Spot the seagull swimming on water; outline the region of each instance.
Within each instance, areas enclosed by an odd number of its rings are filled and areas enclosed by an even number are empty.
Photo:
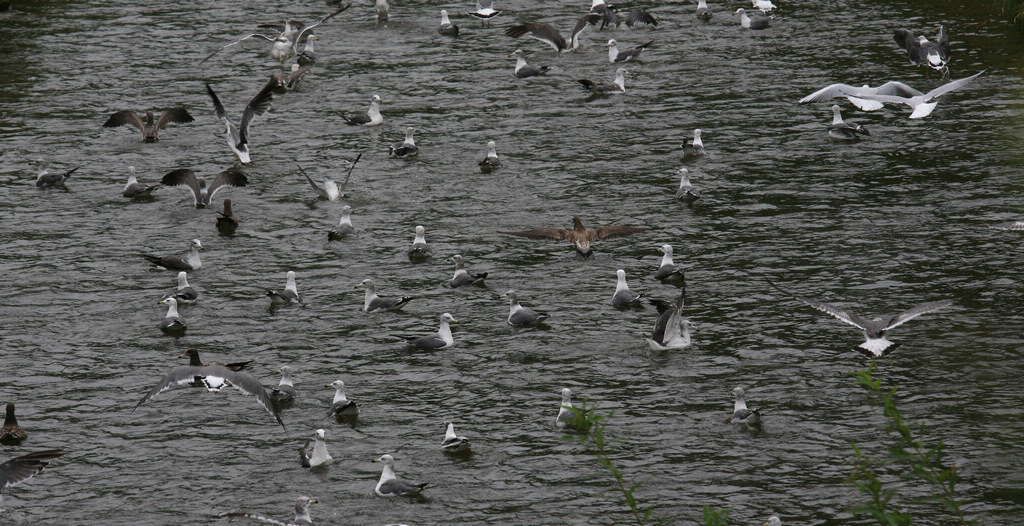
[[[342,207],[341,214],[338,225],[328,232],[328,240],[337,240],[349,236],[354,235],[356,231],[351,221],[351,207],[347,205]]]
[[[61,450],[48,450],[33,453],[13,458],[0,464],[0,499],[6,489],[31,478],[48,466],[49,462],[63,455]]]
[[[735,396],[734,413],[726,421],[726,423],[732,423],[743,424],[755,427],[759,426],[761,422],[761,415],[759,409],[752,410],[748,409],[745,400],[745,394],[743,388],[737,386],[733,391]]]
[[[616,270],[617,279],[616,290],[612,297],[612,305],[621,308],[633,305],[638,305],[642,295],[630,290],[626,282],[626,275],[623,269]]]
[[[193,122],[194,118],[183,108],[174,108],[163,112],[159,118],[154,123],[154,114],[150,111],[145,112],[145,120],[133,111],[127,110],[122,110],[115,113],[101,126],[105,128],[112,128],[130,124],[140,131],[143,141],[148,143],[157,142],[159,130],[170,123],[186,123]]]
[[[183,256],[158,256],[142,254],[141,256],[157,267],[161,267],[170,270],[197,270],[201,268],[201,262],[198,252],[204,249],[199,239],[193,239],[190,243],[190,248],[188,253]]]
[[[405,139],[401,142],[392,144],[389,148],[389,157],[396,158],[406,158],[418,155],[418,148],[415,143],[413,136],[415,129],[411,127],[407,127],[405,133]]]
[[[685,298],[685,290],[683,290],[676,304],[660,300],[651,300],[658,310],[659,318],[652,333],[651,337],[646,339],[649,348],[654,351],[676,350],[688,347],[691,343],[691,338],[688,321],[682,314]]]
[[[515,290],[508,290],[505,295],[510,299],[510,312],[507,321],[510,325],[517,326],[525,326],[529,325],[540,324],[550,316],[545,313],[540,313],[536,312],[531,309],[521,306],[517,294]]]
[[[446,433],[441,445],[442,450],[446,453],[453,454],[465,453],[470,447],[470,442],[468,438],[456,435],[453,422],[443,422],[441,427],[446,429]]]
[[[440,11],[441,17],[441,22],[437,29],[438,33],[444,36],[448,36],[457,37],[459,33],[459,27],[450,21],[447,10],[443,9]]]
[[[282,88],[282,81],[279,77],[271,76],[270,80],[253,98],[247,105],[243,111],[240,124],[237,130],[230,121],[221,102],[209,83],[204,84],[213,104],[217,117],[225,127],[225,137],[230,149],[239,159],[241,163],[246,164],[250,163],[250,150],[248,144],[249,127],[254,117],[261,116],[269,110],[275,93]]]
[[[741,27],[745,29],[758,30],[766,29],[771,26],[772,17],[763,17],[755,19],[751,19],[745,12],[744,8],[738,8],[734,14],[740,14],[740,19]]]
[[[383,123],[383,118],[379,110],[382,100],[378,95],[374,94],[371,98],[371,104],[366,114],[354,115],[344,115],[343,117],[347,124],[352,125],[375,126]]]
[[[247,185],[248,181],[247,176],[234,166],[218,173],[209,184],[204,177],[199,177],[190,169],[176,169],[163,176],[160,183],[167,186],[186,186],[192,193],[194,204],[198,209],[210,205],[215,194],[223,188],[228,186],[243,187]]]
[[[451,314],[446,312],[440,316],[440,326],[437,332],[426,336],[412,337],[406,337],[408,345],[427,350],[441,350],[449,348],[454,345],[454,341],[449,323],[459,323]]]
[[[563,428],[571,425],[575,418],[577,413],[572,408],[574,407],[571,402],[571,391],[568,387],[561,390],[561,404],[556,419],[556,427]]]
[[[79,167],[77,166],[63,173],[50,173],[48,169],[48,163],[41,159],[30,163],[39,167],[35,183],[36,187],[41,188],[49,188],[54,187],[66,189],[65,182]]]
[[[578,79],[577,81],[587,89],[596,94],[610,94],[625,93],[625,77],[629,72],[621,67],[616,72],[616,77],[612,83],[604,84],[599,84],[587,79]]]
[[[693,186],[688,177],[689,172],[687,168],[682,168],[677,172],[680,177],[680,181],[679,186],[675,194],[675,199],[683,201],[687,203],[691,203],[700,197],[700,193],[698,189]]]
[[[186,271],[180,271],[177,276],[177,288],[169,289],[161,299],[165,299],[171,297],[175,298],[178,303],[183,304],[196,302],[199,296],[197,291],[188,284]]]
[[[152,197],[152,192],[160,186],[158,184],[150,185],[139,184],[136,177],[136,171],[134,166],[129,166],[129,171],[130,173],[126,184],[122,192],[122,196],[128,198],[145,198]]]
[[[309,504],[316,503],[320,501],[304,496],[300,496],[295,503],[295,518],[289,522],[278,521],[269,517],[262,515],[245,512],[235,512],[227,513],[221,516],[231,519],[240,518],[252,519],[251,520],[282,526],[313,526],[309,511]]]
[[[223,211],[219,211],[216,221],[216,226],[220,234],[229,236],[234,234],[239,224],[238,220],[233,216],[231,203],[231,199],[224,199],[223,204]]]
[[[684,138],[683,141],[682,147],[684,159],[698,157],[706,155],[706,153],[701,136],[702,132],[700,128],[693,131],[693,137],[692,141],[688,138]]]
[[[286,287],[282,290],[266,289],[266,295],[271,298],[272,305],[278,305],[300,303],[300,298],[297,292],[296,283],[295,279],[296,275],[294,271],[288,271],[286,275]]]
[[[407,256],[412,260],[423,260],[429,258],[432,254],[432,247],[426,243],[425,236],[425,230],[423,226],[417,225],[415,228],[415,233],[413,243],[407,251]]]
[[[172,335],[183,335],[187,328],[187,325],[182,317],[180,317],[177,308],[177,300],[173,297],[168,297],[157,302],[160,304],[164,304],[168,306],[168,310],[165,316],[157,326],[164,333]]]
[[[848,311],[827,303],[800,297],[788,291],[769,281],[770,285],[785,294],[863,331],[866,341],[854,349],[870,358],[887,356],[895,350],[899,345],[886,339],[888,331],[924,314],[946,307],[954,303],[955,299],[947,299],[929,302],[914,307],[902,312],[869,319],[863,318]]]
[[[486,146],[487,148],[487,154],[484,159],[479,162],[482,171],[487,173],[501,166],[501,162],[496,153],[496,144],[493,140],[487,142]]]
[[[332,462],[333,459],[327,450],[324,429],[316,429],[314,439],[307,439],[304,447],[299,450],[301,465],[307,468],[314,468]]]
[[[664,244],[659,249],[663,254],[662,260],[658,270],[654,273],[654,278],[663,281],[675,279],[684,280],[684,273],[683,269],[676,266],[673,261],[673,247],[669,244]]]
[[[372,279],[367,278],[363,280],[353,288],[364,288],[365,292],[364,305],[363,310],[366,312],[373,312],[394,311],[399,309],[415,297],[409,296],[404,296],[396,298],[381,298],[375,292],[375,285]]]
[[[427,483],[415,484],[397,478],[394,469],[394,458],[390,455],[386,454],[371,462],[379,462],[384,464],[383,470],[380,478],[374,490],[375,494],[381,497],[390,497],[406,495],[416,495],[421,493],[423,489],[427,487]]]
[[[594,254],[589,243],[600,240],[628,236],[647,229],[640,227],[608,226],[595,229],[586,229],[579,216],[573,216],[573,230],[568,230],[556,228],[541,228],[532,230],[513,232],[505,232],[506,234],[535,239],[542,239],[560,241],[565,240],[573,243],[578,254],[586,258]]]
[[[713,13],[707,5],[706,0],[698,0],[698,5],[696,9],[695,16],[698,20],[707,21],[713,18]]]
[[[541,66],[529,65],[525,59],[525,53],[520,49],[518,49],[508,56],[516,59],[516,64],[514,70],[514,75],[519,78],[526,78],[534,76],[538,76],[546,74],[549,70],[549,66]]]
[[[639,60],[640,54],[647,48],[653,45],[653,40],[633,48],[620,51],[617,46],[617,41],[614,39],[610,39],[605,46],[608,48],[608,57],[609,63],[618,63],[636,60]]]
[[[470,274],[465,270],[464,263],[464,259],[461,255],[457,254],[451,257],[455,264],[455,272],[453,278],[449,281],[449,285],[453,288],[457,288],[464,285],[475,284],[482,284],[488,273],[480,273]]]
[[[327,417],[350,417],[358,414],[358,406],[355,402],[348,399],[345,394],[345,383],[341,380],[337,380],[324,387],[336,389]]]
[[[840,109],[838,105],[832,105],[833,116],[833,120],[831,124],[826,127],[830,138],[840,140],[859,140],[858,135],[870,135],[867,129],[860,125],[852,122],[844,121],[842,117]]]
[[[936,70],[944,70],[951,57],[951,51],[948,38],[943,26],[940,24],[937,40],[932,42],[922,35],[916,38],[911,31],[904,29],[895,30],[893,38],[900,48],[906,51],[909,59],[914,65],[926,65]]]
[[[289,366],[282,366],[279,371],[282,377],[278,385],[270,389],[270,395],[272,400],[279,403],[290,402],[294,400],[298,395],[291,376],[293,369]]]

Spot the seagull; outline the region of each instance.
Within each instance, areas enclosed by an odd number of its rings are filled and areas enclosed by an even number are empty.
[[[740,16],[741,27],[745,29],[758,30],[762,30],[767,28],[771,25],[772,17],[764,17],[755,19],[751,19],[745,12],[744,8],[738,8],[734,14],[739,14]]]
[[[316,191],[319,199],[330,201],[336,201],[340,199],[342,195],[337,184],[329,178],[324,179],[323,186],[318,185],[302,168],[301,166],[296,166],[309,183],[312,188]]]
[[[437,28],[437,32],[442,35],[447,36],[457,37],[459,33],[459,27],[450,21],[447,10],[443,9],[441,11],[441,21],[439,27]]]
[[[135,127],[140,131],[143,141],[148,143],[157,142],[159,130],[170,123],[186,123],[193,122],[194,118],[189,114],[185,108],[174,108],[163,112],[154,124],[154,114],[150,111],[145,112],[145,120],[133,111],[127,110],[122,110],[115,113],[101,126],[105,128],[113,128],[129,124]]]
[[[540,324],[550,316],[545,313],[539,313],[520,305],[516,291],[508,290],[505,295],[510,298],[510,312],[507,321],[510,325],[517,326],[525,326],[529,325]]]
[[[365,288],[364,309],[365,312],[373,312],[394,311],[399,309],[415,297],[409,296],[403,296],[399,298],[380,298],[375,292],[374,280],[368,278],[363,280],[353,288]]]
[[[764,14],[766,15],[777,7],[769,0],[752,0],[752,7],[760,10]]]
[[[66,189],[65,182],[79,167],[77,166],[61,174],[55,173],[50,173],[48,169],[48,163],[41,159],[30,164],[35,164],[39,166],[39,171],[36,178],[35,185],[40,188],[44,188],[57,187]]]
[[[271,43],[270,56],[279,62],[283,62],[292,56],[292,41],[283,34],[273,37],[268,36],[261,33],[252,33],[247,35],[221,47],[201,60],[198,64],[202,64],[225,49],[236,45],[250,39],[257,38]]]
[[[678,172],[680,179],[680,183],[675,195],[675,199],[690,203],[700,197],[700,192],[691,183],[688,177],[688,169],[682,167]]]
[[[133,409],[133,411],[152,398],[176,385],[185,385],[199,378],[210,392],[216,392],[227,386],[232,386],[246,394],[255,396],[256,400],[282,427],[286,429],[277,412],[267,391],[257,379],[241,371],[234,371],[223,365],[210,365],[202,366],[184,365],[175,368],[161,379],[159,383],[151,389]]]
[[[383,123],[383,118],[379,110],[379,106],[382,102],[381,98],[376,94],[371,97],[371,104],[366,114],[360,115],[344,115],[343,117],[348,125],[356,125],[375,126]]]
[[[406,129],[404,142],[396,143],[389,146],[389,156],[393,158],[401,158],[412,157],[418,155],[418,149],[413,138],[414,128],[408,126]]]
[[[179,358],[186,357],[190,358],[189,365],[196,367],[211,366],[216,365],[225,367],[233,371],[240,371],[246,368],[250,364],[255,360],[249,360],[240,362],[228,363],[220,363],[216,362],[212,363],[204,363],[200,358],[198,350],[194,348],[190,348],[178,356]]]
[[[917,317],[948,306],[954,303],[955,299],[947,299],[929,302],[914,307],[902,312],[869,319],[862,318],[848,311],[832,305],[818,301],[802,298],[770,282],[768,283],[781,292],[809,305],[846,323],[861,329],[864,333],[866,341],[854,349],[870,358],[886,356],[895,350],[899,345],[885,339],[888,331]]]
[[[246,518],[261,522],[283,526],[313,526],[309,511],[309,504],[316,503],[320,501],[304,496],[300,496],[295,502],[295,518],[290,522],[282,522],[262,515],[243,512],[231,512],[221,516],[232,519],[237,518]]]
[[[338,224],[335,228],[328,232],[328,240],[337,240],[347,236],[353,235],[357,232],[351,222],[351,207],[347,205],[341,209],[341,216]]]
[[[415,337],[406,337],[408,345],[427,350],[441,350],[449,348],[454,345],[454,341],[449,323],[459,323],[452,315],[446,312],[440,316],[440,325],[439,329],[436,333],[425,336]]]
[[[549,70],[549,66],[539,66],[529,65],[525,59],[525,53],[520,49],[518,49],[508,56],[511,57],[516,58],[516,63],[514,71],[514,75],[519,78],[526,78],[534,76],[538,76],[546,74]]]
[[[639,24],[644,24],[654,26],[656,27],[658,24],[657,20],[651,15],[639,7],[633,7],[630,11],[625,20],[625,25],[630,28],[634,28]]]
[[[180,304],[193,303],[197,301],[199,295],[197,291],[188,284],[186,271],[180,271],[177,276],[177,288],[169,289],[161,299],[164,299],[172,297]]]
[[[616,8],[613,6],[608,4],[603,0],[593,0],[589,14],[595,18],[594,24],[598,20],[602,23],[599,29],[603,29],[608,26],[618,27],[620,21],[616,13]]]
[[[830,138],[840,140],[859,140],[858,135],[870,135],[867,129],[858,124],[844,121],[838,105],[832,105],[833,117],[833,121],[827,128],[828,134]]]
[[[577,81],[590,91],[596,94],[606,94],[625,93],[626,89],[624,84],[625,76],[629,72],[620,67],[616,72],[615,80],[611,83],[605,84],[598,84],[590,80],[584,79],[578,79]]]
[[[235,167],[231,167],[217,174],[209,184],[204,177],[197,177],[191,169],[178,169],[170,172],[163,176],[161,184],[168,186],[185,186],[192,192],[195,206],[199,208],[210,205],[216,192],[226,186],[243,187],[247,185],[248,180],[244,173]]]
[[[692,142],[687,138],[684,137],[682,147],[684,159],[689,158],[704,156],[706,153],[701,137],[701,129],[694,129]]]
[[[183,335],[187,328],[186,322],[179,316],[177,309],[177,299],[170,297],[161,300],[157,303],[168,305],[168,310],[164,319],[158,324],[158,328],[164,333],[174,335]]]
[[[386,454],[371,462],[380,462],[384,464],[383,470],[380,478],[375,488],[375,494],[381,497],[390,497],[404,495],[418,495],[428,484],[424,483],[420,484],[415,484],[396,478],[394,467],[394,460],[392,456]]]
[[[60,450],[47,450],[16,457],[0,464],[0,497],[6,488],[13,486],[30,478],[37,474],[48,466],[49,462],[63,455]]]
[[[256,25],[257,29],[266,29],[275,31],[290,41],[294,40],[305,27],[305,25],[301,22],[293,20],[288,20],[281,24],[264,24]]]
[[[651,337],[646,339],[649,348],[654,351],[675,350],[686,348],[691,344],[691,338],[688,321],[682,315],[685,297],[685,289],[680,295],[678,302],[674,304],[660,300],[651,300],[652,304],[658,309],[659,317]]]
[[[270,391],[270,396],[273,401],[280,403],[289,402],[295,399],[298,394],[293,384],[291,376],[292,370],[290,366],[283,366],[279,371],[283,376],[276,387],[272,387]]]
[[[992,225],[992,229],[993,228],[1001,230],[1006,230],[1017,231],[1024,230],[1024,221],[1011,221]]]
[[[325,438],[325,429],[317,429],[315,435],[315,439],[307,439],[304,447],[299,450],[302,467],[312,468],[332,462],[333,459],[327,450]]]
[[[451,258],[455,263],[455,272],[453,278],[449,281],[449,285],[453,288],[457,288],[464,285],[475,284],[483,284],[483,280],[487,277],[488,273],[469,274],[464,267],[464,259],[461,255],[457,254]]]
[[[492,171],[492,170],[501,166],[501,162],[496,153],[496,144],[493,140],[487,142],[487,154],[485,158],[478,163],[484,173]]]
[[[248,145],[248,135],[250,123],[254,117],[261,116],[269,110],[275,93],[282,88],[282,79],[276,76],[272,76],[268,82],[247,105],[243,111],[239,127],[237,131],[230,121],[217,95],[208,83],[204,84],[212,101],[217,117],[225,125],[225,136],[231,150],[239,159],[241,163],[246,164],[250,163],[250,151]]]
[[[616,40],[611,38],[605,46],[609,48],[608,55],[609,63],[620,63],[635,60],[639,60],[639,56],[646,48],[651,46],[655,42],[651,41],[640,45],[634,48],[623,51],[619,51]]]
[[[838,83],[827,86],[801,99],[798,103],[824,102],[833,98],[845,97],[861,111],[874,111],[884,107],[883,103],[873,100],[866,100],[863,96],[888,95],[910,98],[924,94],[919,91],[901,82],[895,81],[889,81],[875,88],[866,85],[859,87]]]
[[[555,51],[560,53],[577,50],[582,47],[578,36],[591,24],[595,24],[598,19],[597,15],[587,14],[578,19],[568,41],[552,26],[546,23],[530,23],[515,25],[506,29],[505,34],[514,38],[518,38],[529,33],[530,37],[550,45]]]
[[[763,526],[782,526],[782,523],[779,517],[775,516],[772,516],[768,518],[767,523]]]
[[[143,254],[140,256],[151,262],[154,266],[164,268],[168,270],[197,270],[201,268],[201,263],[198,252],[204,249],[199,239],[193,239],[190,243],[190,250],[185,256],[156,256]]]
[[[26,434],[22,427],[18,425],[15,414],[15,404],[9,401],[6,405],[6,412],[3,425],[0,429],[0,442],[8,444],[16,444],[25,439]]]
[[[446,429],[446,433],[441,445],[442,450],[446,453],[455,454],[463,453],[469,451],[470,445],[469,439],[463,436],[457,436],[454,430],[454,426],[452,422],[444,422],[441,427]]]
[[[759,426],[761,422],[761,417],[759,409],[751,410],[747,408],[744,391],[742,387],[737,387],[733,390],[735,396],[734,413],[726,421],[726,423],[733,423],[744,424],[750,426]]]
[[[200,64],[205,62],[224,49],[238,44],[251,38],[259,38],[272,43],[270,54],[272,58],[281,62],[295,54],[295,43],[308,42],[307,37],[313,29],[349,8],[352,4],[345,4],[335,11],[322,17],[310,26],[301,27],[300,23],[288,21],[283,25],[263,25],[259,28],[276,30],[280,33],[275,39],[260,33],[249,34],[220,48],[203,59]]]
[[[663,254],[661,265],[654,275],[655,278],[662,281],[675,279],[684,280],[684,271],[673,263],[673,247],[669,244],[665,244],[660,247],[660,250]]]
[[[216,225],[219,232],[223,235],[233,235],[238,225],[238,221],[232,214],[231,199],[224,199],[223,204],[223,211],[219,212],[216,221]]]
[[[415,228],[415,234],[413,243],[406,253],[411,260],[420,260],[428,258],[432,255],[432,247],[425,242],[425,230],[423,226],[417,225]]]
[[[266,295],[270,297],[272,305],[279,305],[297,303],[301,302],[297,291],[294,271],[288,271],[286,275],[286,287],[282,290],[278,290],[266,289]]]
[[[136,176],[136,171],[134,166],[129,166],[129,170],[130,174],[126,184],[122,192],[122,196],[128,198],[145,198],[152,197],[152,192],[160,186],[158,185],[146,185],[138,183]]]
[[[324,387],[335,389],[335,394],[330,408],[327,417],[333,417],[337,418],[354,416],[358,414],[358,407],[355,402],[348,400],[344,392],[345,386],[343,380],[337,380]]]
[[[707,21],[713,18],[713,12],[709,9],[707,5],[706,0],[698,0],[698,5],[695,13],[695,17],[700,20]]]
[[[281,86],[283,85],[285,91],[294,91],[298,89],[300,83],[310,70],[310,66],[301,66],[298,64],[292,64],[291,68],[288,74],[278,73],[273,74],[277,79],[278,83],[278,87],[275,91],[278,93],[282,93]]]
[[[301,67],[308,66],[316,63],[316,57],[314,47],[314,42],[320,38],[314,35],[309,35],[302,51],[296,55],[297,64]]]
[[[476,0],[476,11],[467,13],[468,15],[487,22],[499,15],[502,12],[493,9],[493,0]]]
[[[590,242],[611,238],[628,236],[647,229],[638,227],[608,226],[595,229],[586,229],[578,216],[573,216],[573,230],[568,230],[556,228],[543,228],[525,231],[513,232],[506,232],[506,234],[536,239],[547,239],[559,241],[566,240],[573,243],[578,253],[585,258],[591,256],[593,252],[590,247]]]
[[[625,271],[621,269],[616,270],[617,279],[617,283],[615,292],[612,298],[612,305],[621,308],[633,305],[639,305],[641,295],[629,289],[626,280]]]
[[[571,390],[568,388],[563,388],[561,392],[561,404],[556,419],[556,427],[563,428],[571,425],[577,414],[573,409],[573,406],[571,402]]]
[[[988,70],[984,70],[971,76],[955,80],[942,85],[922,95],[916,95],[908,97],[896,95],[868,94],[862,94],[861,98],[872,100],[884,103],[895,103],[904,104],[910,106],[913,110],[909,118],[912,119],[917,119],[925,117],[931,113],[937,105],[937,102],[929,102],[947,93],[958,89],[964,86]]]
[[[909,59],[915,66],[924,64],[936,70],[941,70],[947,67],[951,54],[948,37],[943,26],[939,25],[938,41],[932,42],[922,35],[916,38],[911,31],[904,29],[895,30],[893,38],[900,48],[906,51]]]
[[[375,0],[375,11],[377,16],[377,20],[378,24],[386,22],[389,20],[389,12],[390,8],[388,0]]]

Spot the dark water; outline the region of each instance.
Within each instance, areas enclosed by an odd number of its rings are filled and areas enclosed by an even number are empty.
[[[213,83],[234,119],[276,66],[260,45],[225,53],[200,67],[198,57],[259,22],[313,18],[327,11],[319,2],[192,2],[20,2],[0,19],[5,65],[0,71],[1,186],[0,400],[15,400],[29,439],[19,447],[2,447],[0,459],[56,446],[67,453],[40,476],[7,492],[2,520],[19,524],[222,524],[217,514],[242,508],[290,519],[292,500],[301,493],[320,499],[312,514],[317,524],[601,524],[627,520],[607,473],[552,428],[562,386],[615,412],[608,433],[623,440],[614,458],[630,481],[645,481],[637,496],[669,524],[695,523],[704,505],[731,510],[734,524],[759,524],[775,513],[787,524],[857,524],[846,510],[861,499],[848,484],[852,441],[877,454],[888,444],[877,410],[849,375],[866,362],[850,350],[859,333],[769,289],[764,278],[869,315],[979,290],[953,307],[900,327],[893,338],[904,345],[877,373],[900,390],[900,408],[947,444],[969,515],[991,525],[1024,523],[1024,447],[1021,401],[1021,235],[989,229],[989,224],[1021,218],[1021,72],[1024,38],[984,6],[969,8],[957,2],[785,2],[772,30],[746,33],[719,1],[711,24],[695,24],[692,3],[660,3],[650,10],[664,22],[658,29],[584,34],[585,52],[556,57],[536,40],[513,41],[501,32],[515,20],[548,20],[565,29],[585,5],[514,1],[489,29],[460,15],[464,35],[454,42],[434,34],[439,8],[464,13],[470,5],[399,2],[387,27],[375,27],[370,4],[360,4],[318,31],[320,63],[300,93],[284,94],[253,128],[250,187],[226,190],[242,223],[235,237],[218,237],[212,210],[196,210],[183,189],[161,187],[154,202],[128,202],[119,196],[130,164],[146,183],[179,166],[210,175],[233,164],[201,83]],[[907,63],[889,37],[901,25],[932,35],[941,20],[953,36],[953,78],[989,69],[973,86],[943,98],[931,117],[911,122],[904,106],[869,114],[842,107],[873,134],[858,144],[828,142],[829,105],[800,106],[794,100],[832,81],[872,84],[898,78],[926,91],[940,82]],[[301,399],[283,414],[287,433],[240,393],[176,389],[133,412],[129,410],[190,345],[212,360],[257,359],[254,374],[270,385],[280,365],[292,364]],[[657,317],[654,308],[619,313],[610,306],[615,269],[624,268],[635,291],[667,299],[675,293],[652,279],[662,243],[672,243],[687,272],[695,344],[684,352],[650,353],[642,341]],[[155,329],[165,310],[155,303],[175,274],[149,270],[137,253],[183,251],[194,236],[205,244],[204,267],[189,278],[203,298],[182,310],[190,331],[177,341]],[[566,245],[502,236],[499,231],[567,225],[575,213],[589,223],[650,226],[651,232],[595,245],[596,257],[581,262]],[[332,394],[324,385],[341,377],[363,409],[358,425],[326,424],[334,464],[323,474],[300,469],[295,450],[318,426]],[[623,44],[657,41],[627,81],[628,95],[590,101],[574,78],[612,79],[601,43],[613,36]],[[115,109],[159,109],[183,103],[198,122],[168,127],[159,144],[142,144],[133,130],[99,127]],[[681,140],[699,126],[711,155],[689,168],[704,197],[691,208],[673,202]],[[379,469],[368,461],[386,452],[397,457],[399,476],[432,483],[424,502],[374,497]],[[292,158],[316,176],[340,178],[356,152],[365,152],[342,203],[315,203]],[[400,337],[432,331],[445,310],[460,320],[453,350],[425,354],[404,349]],[[526,304],[552,312],[551,330],[512,331],[505,323],[507,288],[517,288]],[[365,315],[356,282],[373,276],[382,292],[418,296],[399,314]],[[766,413],[762,434],[724,426],[735,385]],[[28,160],[81,167],[63,191],[37,191]],[[305,305],[270,313],[261,287],[281,287],[287,270],[296,270]],[[492,276],[487,289],[449,290],[449,254]],[[374,92],[384,97],[385,124],[376,130],[347,127],[341,115],[364,110]],[[446,459],[438,448],[446,418],[473,441],[474,457]],[[515,80],[508,54],[518,47],[555,70],[546,79]],[[415,224],[423,224],[438,256],[415,266],[403,256]],[[385,147],[414,125],[422,154],[412,161],[388,160]],[[325,234],[346,202],[361,233],[347,242],[327,243]],[[483,176],[475,164],[494,139],[506,167]],[[916,524],[949,524],[939,506],[915,506]],[[920,496],[920,486],[902,485],[900,496]]]

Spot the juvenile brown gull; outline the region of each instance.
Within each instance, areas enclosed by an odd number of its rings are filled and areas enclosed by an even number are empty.
[[[140,131],[143,141],[149,143],[158,141],[158,131],[170,123],[186,123],[193,122],[194,118],[183,108],[175,108],[163,112],[159,118],[154,123],[154,114],[150,111],[145,112],[145,120],[133,111],[127,110],[122,110],[113,114],[102,126],[106,128],[112,128],[130,124]]]
[[[607,226],[596,229],[586,229],[578,216],[572,217],[573,229],[569,230],[554,228],[541,228],[532,230],[513,232],[506,232],[507,234],[534,239],[542,239],[560,241],[564,240],[573,243],[578,253],[584,257],[590,257],[593,252],[590,247],[590,243],[595,241],[619,237],[625,237],[647,229],[639,227],[613,226]]]

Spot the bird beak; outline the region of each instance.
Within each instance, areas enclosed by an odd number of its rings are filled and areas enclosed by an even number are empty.
[[[315,499],[312,499],[308,502],[313,503],[319,503],[319,501]]]
[[[179,358],[187,356],[187,351],[182,353],[178,356]]]
[[[326,388],[331,388],[334,386],[328,384],[328,385],[323,386]]]
[[[375,463],[379,461],[377,459],[373,459],[372,461],[371,459],[371,463]]]
[[[363,286],[361,285],[363,284],[356,284],[353,288],[353,289],[357,289]]]
[[[453,319],[452,322],[456,324],[462,324],[457,320]]]

